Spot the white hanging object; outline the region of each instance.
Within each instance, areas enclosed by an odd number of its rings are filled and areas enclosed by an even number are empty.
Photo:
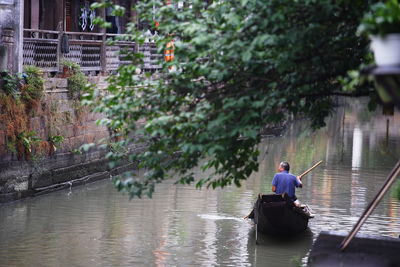
[[[145,37],[145,42],[148,43],[150,38],[152,35],[150,30],[147,30],[144,35]]]
[[[371,48],[374,53],[375,61],[378,66],[393,66],[400,65],[400,36],[399,32],[394,34],[390,34],[383,36],[371,36]]]
[[[88,15],[86,7],[85,6],[80,9],[81,10],[81,14],[79,18],[80,20],[80,24],[82,31],[85,31],[86,30],[87,24]]]
[[[89,9],[90,14],[89,16],[90,24],[89,28],[92,32],[95,26],[94,21],[94,20],[96,16],[96,14],[95,10],[91,10]]]

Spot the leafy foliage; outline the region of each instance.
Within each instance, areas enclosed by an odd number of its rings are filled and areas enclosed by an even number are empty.
[[[64,59],[62,60],[60,61],[62,62],[60,62],[63,67],[66,67],[73,72],[80,71],[81,69],[80,70],[80,65],[70,60]]]
[[[48,141],[50,146],[49,153],[49,155],[51,155],[58,149],[56,148],[60,148],[62,143],[64,142],[64,136],[58,135],[51,135],[48,137]]]
[[[281,122],[292,114],[308,117],[313,128],[324,127],[324,118],[332,112],[334,105],[332,95],[343,93],[337,77],[346,75],[347,70],[357,69],[367,52],[367,41],[355,35],[360,19],[369,6],[369,2],[362,0],[319,1],[311,0],[278,0],[264,1],[256,0],[214,1],[210,4],[197,0],[188,2],[177,12],[172,5],[165,5],[164,1],[146,1],[138,3],[136,9],[141,21],[157,21],[159,37],[156,41],[159,48],[159,53],[163,53],[168,42],[175,40],[175,61],[162,63],[164,72],[157,78],[135,75],[142,62],[142,55],[134,52],[125,54],[133,63],[119,68],[117,76],[111,77],[107,95],[102,95],[94,89],[83,101],[108,117],[98,122],[112,129],[114,137],[125,137],[117,145],[128,147],[134,143],[144,143],[148,145],[147,151],[128,154],[129,161],[138,162],[139,167],[148,169],[144,177],[134,178],[130,173],[114,181],[118,189],[129,192],[131,197],[152,194],[156,183],[174,175],[181,177],[176,181],[188,185],[196,180],[190,170],[200,164],[203,170],[212,169],[212,175],[196,181],[196,186],[223,187],[232,184],[238,185],[258,168],[258,144],[261,139],[260,130],[265,126]],[[143,45],[144,40],[143,33],[132,23],[127,25],[128,37]],[[127,155],[112,149],[107,155],[113,164]],[[345,93],[369,94],[357,88]],[[95,6],[110,5],[111,0]]]
[[[21,161],[23,155],[24,156],[25,156],[26,161],[27,160],[31,159],[32,149],[36,146],[42,141],[37,135],[35,131],[23,131],[17,135],[16,138],[16,145],[18,153],[18,157]]]
[[[25,74],[24,72],[25,83],[21,88],[21,99],[30,106],[30,108],[34,107],[38,105],[39,101],[43,95],[44,91],[44,80],[42,77],[42,71],[38,68],[34,66],[25,66],[24,68]]]
[[[19,89],[21,81],[21,78],[16,74],[13,75],[13,74],[6,72],[5,71],[0,77],[3,76],[2,79],[2,88],[5,94],[10,95],[12,95],[15,99],[19,97]]]
[[[26,105],[18,98],[16,100],[12,95],[0,94],[0,114],[2,114],[2,123],[5,127],[5,132],[7,144],[8,149],[12,152],[17,154],[19,159],[22,159],[24,154],[24,146],[17,146],[17,137],[21,132],[28,131],[29,127],[29,116],[27,113]]]
[[[362,34],[380,35],[384,35],[392,33],[400,33],[400,3],[396,0],[389,0],[384,3],[377,3],[371,7],[371,11],[365,15],[359,28],[358,32]]]
[[[13,98],[17,100],[21,97],[21,100],[29,104],[30,102],[39,100],[43,96],[44,88],[44,81],[42,77],[42,71],[38,68],[34,66],[24,66],[24,73],[20,74],[12,74],[5,72],[2,76],[2,88],[5,94],[13,96]]]
[[[31,152],[33,144],[36,142],[38,142],[42,140],[38,137],[37,136],[36,132],[32,131],[26,132],[24,131],[17,135],[17,140],[22,143],[25,148],[30,152]]]
[[[68,77],[68,87],[69,97],[72,99],[79,99],[86,86],[86,85],[88,82],[87,77],[81,72],[75,72],[72,76]]]
[[[13,75],[7,74],[2,81],[6,84],[3,88],[4,93],[0,93],[0,117],[5,130],[6,145],[9,151],[15,154],[19,160],[28,160],[35,161],[36,159],[54,151],[50,145],[56,146],[60,144],[62,136],[50,136],[48,141],[41,140],[32,129],[31,119],[35,116],[36,112],[46,112],[49,117],[56,112],[51,110],[51,105],[39,105],[44,94],[44,81],[42,77],[42,70],[34,66],[24,66],[24,73]]]
[[[65,136],[57,135],[52,135],[54,136],[49,136],[49,141],[57,147],[60,147],[62,143],[63,143],[65,138],[63,137]]]
[[[87,78],[83,72],[78,64],[74,62],[66,60],[62,60],[61,64],[69,69],[70,74],[67,78],[68,84],[68,94],[70,99],[75,99],[75,100],[80,98],[82,93],[85,89],[88,82]]]

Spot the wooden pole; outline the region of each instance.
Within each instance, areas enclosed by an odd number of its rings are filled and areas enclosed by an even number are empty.
[[[107,73],[107,69],[106,46],[107,37],[106,34],[106,28],[102,27],[101,26],[100,31],[102,34],[102,40],[100,52],[100,60],[101,74],[105,75],[106,71]],[[99,17],[100,17],[104,20],[106,20],[106,12],[105,8],[101,8],[100,10],[99,8]],[[100,2],[102,1],[97,0]]]
[[[63,58],[63,55],[61,49],[61,47],[62,37],[64,33],[61,28],[59,32],[58,31],[58,35],[57,40],[58,38],[57,47],[57,62],[58,72],[60,72],[62,71],[61,62]]]
[[[66,5],[65,0],[61,1],[61,6],[57,6],[63,10],[61,10],[62,14],[62,19],[61,24],[57,25],[58,35],[57,40],[58,38],[57,47],[57,64],[58,72],[60,72],[62,71],[61,62],[63,58],[63,54],[61,50],[61,46],[63,34],[65,33],[65,13]]]
[[[300,179],[311,171],[323,162],[323,160],[322,160],[318,162],[311,167],[303,173],[297,177],[299,177],[299,179]]]
[[[392,184],[393,184],[396,178],[400,173],[400,159],[395,166],[391,171],[382,187],[373,200],[369,204],[353,228],[342,242],[340,246],[340,248],[343,252],[345,250],[351,241],[355,236],[363,224],[368,218],[372,212],[379,203]]]
[[[62,29],[65,33],[66,29],[66,0],[63,0],[62,3],[62,7],[61,5],[62,11]]]

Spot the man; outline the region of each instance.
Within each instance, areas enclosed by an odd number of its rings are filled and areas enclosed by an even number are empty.
[[[283,161],[280,164],[278,169],[279,173],[276,173],[273,179],[272,184],[272,191],[277,194],[281,194],[286,193],[296,206],[300,206],[300,202],[297,199],[295,195],[295,187],[302,187],[301,179],[289,173],[290,167],[288,162]],[[243,218],[248,219],[246,218],[254,219],[254,207],[252,212],[248,215]],[[263,196],[260,192],[259,199]],[[255,205],[257,205],[257,201]]]
[[[276,193],[277,194],[281,194],[285,193],[294,201],[296,205],[299,205],[299,202],[296,197],[295,193],[295,189],[296,187],[300,187],[301,189],[302,185],[301,178],[295,176],[289,173],[290,167],[289,163],[285,161],[284,161],[282,162],[281,162],[278,169],[279,173],[276,173],[273,179],[272,184],[272,191]]]

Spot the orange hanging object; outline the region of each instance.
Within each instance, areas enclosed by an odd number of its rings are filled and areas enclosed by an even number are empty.
[[[164,58],[166,62],[170,62],[174,60],[174,48],[175,50],[174,42],[172,39],[171,41],[167,43],[166,48],[164,54]],[[172,4],[172,0],[165,0],[165,4],[167,5],[171,5]]]
[[[169,42],[168,42],[166,46],[166,51],[165,49],[164,57],[166,62],[169,62],[174,60],[174,49],[175,49],[173,40]]]

